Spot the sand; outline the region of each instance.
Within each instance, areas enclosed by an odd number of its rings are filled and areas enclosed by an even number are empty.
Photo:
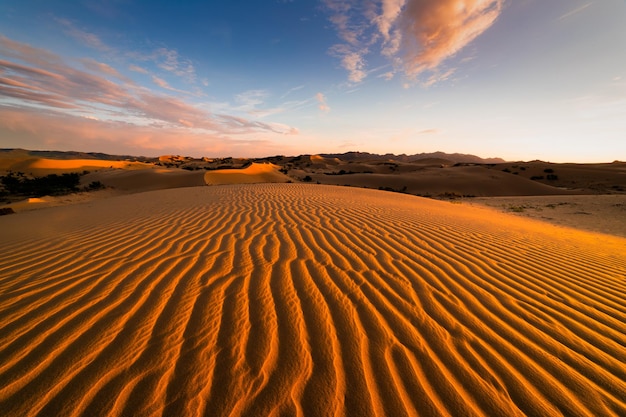
[[[251,163],[248,167],[241,169],[224,169],[205,172],[204,181],[208,185],[243,184],[266,183],[280,183],[291,182],[292,179],[278,170],[281,168],[274,164],[268,163]]]
[[[492,416],[626,415],[626,239],[555,226],[486,209],[373,190],[301,184],[259,184],[167,189],[122,196],[0,217],[0,410],[7,416],[264,416],[268,415],[343,416]]]
[[[72,159],[66,160],[39,158],[0,158],[0,170],[5,171],[22,172],[38,176],[42,176],[50,174],[59,174],[67,172],[78,172],[104,169],[102,168],[133,170],[152,169],[155,165],[141,162],[118,161],[91,159]]]
[[[460,203],[472,205],[482,205],[520,216],[532,218],[559,225],[585,230],[619,236],[626,238],[626,194],[615,194],[611,195],[581,195],[559,196],[527,196],[489,197],[464,199]]]

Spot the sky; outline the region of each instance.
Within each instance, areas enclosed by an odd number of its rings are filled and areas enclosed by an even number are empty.
[[[411,154],[436,151],[465,153],[511,160],[545,160],[555,162],[607,162],[626,159],[626,0],[231,0],[227,1],[103,0],[0,0],[0,148],[67,150],[149,156],[172,154],[200,157],[257,157],[358,151],[376,153]]]

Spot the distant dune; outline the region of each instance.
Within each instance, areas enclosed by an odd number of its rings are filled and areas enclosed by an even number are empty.
[[[269,163],[262,164],[258,163],[251,163],[248,167],[241,169],[226,169],[209,171],[204,175],[204,179],[207,185],[241,184],[262,183],[281,183],[291,181],[291,178],[279,171],[280,167]]]
[[[626,416],[626,251],[626,239],[562,228],[489,210],[376,190],[305,184],[244,184],[151,191],[0,217],[0,409],[5,416],[267,416],[271,415],[338,416],[480,416]]]

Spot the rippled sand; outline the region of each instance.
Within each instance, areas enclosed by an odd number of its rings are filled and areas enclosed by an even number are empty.
[[[297,184],[258,184],[161,190],[0,217],[0,410],[6,416],[182,416],[349,415],[353,416],[566,415],[626,416],[626,239],[556,227],[483,209],[372,190]]]

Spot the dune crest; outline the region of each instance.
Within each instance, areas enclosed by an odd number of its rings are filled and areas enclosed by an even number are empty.
[[[292,179],[278,170],[281,168],[274,164],[268,163],[251,163],[248,167],[241,169],[223,169],[205,172],[204,179],[207,185],[241,184],[266,183],[282,183],[290,181]]]
[[[90,159],[66,159],[27,158],[19,159],[8,159],[0,160],[4,162],[0,166],[1,169],[8,171],[33,173],[35,175],[44,175],[67,172],[78,172],[86,170],[96,170],[106,168],[113,168],[129,170],[146,169],[154,168],[152,164],[137,162]]]
[[[626,306],[626,239],[556,227],[487,210],[374,190],[297,184],[260,184],[167,189],[0,218],[0,410],[6,415],[33,416],[254,416],[277,415],[333,416],[626,415]]]

